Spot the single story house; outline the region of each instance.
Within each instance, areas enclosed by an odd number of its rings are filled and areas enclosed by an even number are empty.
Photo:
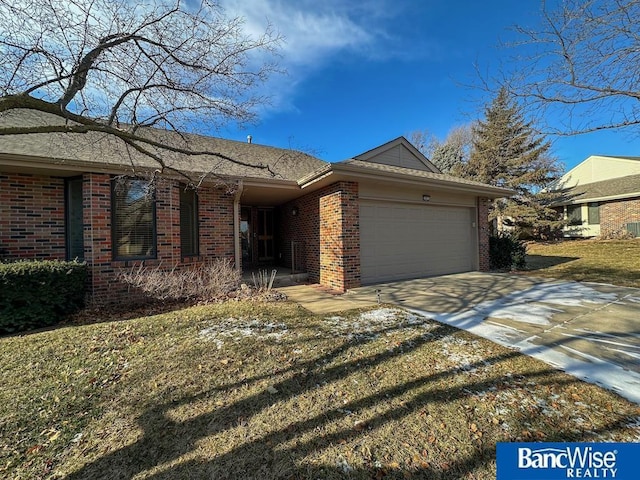
[[[561,194],[561,200],[557,202],[569,224],[563,231],[566,237],[586,237],[607,236],[623,231],[628,231],[640,238],[640,157],[591,156],[562,176],[552,189]]]
[[[148,175],[159,167],[154,161],[115,138],[98,132],[75,134],[46,133],[0,136],[0,248],[6,258],[83,259],[90,267],[89,295],[94,302],[115,301],[128,290],[116,280],[118,270],[144,264],[183,268],[217,257],[230,258],[239,269],[280,266],[308,273],[309,280],[340,292],[365,284],[434,275],[489,269],[487,211],[490,200],[508,195],[511,191],[443,174],[403,136],[342,162],[332,164],[298,151],[190,134],[181,136],[171,132],[150,129],[146,134],[201,154],[195,155],[163,152],[167,168],[150,193]],[[44,125],[62,120],[29,110],[13,110],[0,116],[0,126]],[[187,188],[179,171],[202,175],[202,183],[197,190]]]

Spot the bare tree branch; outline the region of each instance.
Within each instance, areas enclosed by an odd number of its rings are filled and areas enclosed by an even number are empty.
[[[562,0],[556,8],[549,8],[543,0],[541,13],[542,27],[535,29],[519,26],[514,29],[521,37],[521,41],[507,45],[519,54],[512,59],[512,70],[504,76],[507,80],[496,80],[500,86],[507,87],[512,94],[517,97],[525,109],[547,123],[547,131],[555,134],[570,135],[609,129],[636,127],[640,124],[640,26],[640,0]]]
[[[140,127],[158,127],[179,133],[193,131],[204,126],[209,130],[228,122],[243,123],[254,119],[254,108],[267,100],[257,92],[257,87],[272,74],[278,71],[272,60],[277,53],[282,38],[269,25],[259,37],[250,37],[245,33],[243,19],[226,17],[220,6],[212,0],[202,0],[196,4],[180,0],[151,0],[147,2],[132,2],[128,0],[1,0],[0,5],[0,52],[4,68],[0,70],[0,113],[13,109],[31,109],[66,119],[67,124],[42,127],[0,128],[0,136],[35,133],[79,133],[98,132],[116,137],[136,151],[157,163],[162,172],[169,168],[163,158],[163,152],[194,156],[209,155],[246,167],[271,171],[269,167],[227,157],[219,152],[195,151],[168,143],[146,134]]]

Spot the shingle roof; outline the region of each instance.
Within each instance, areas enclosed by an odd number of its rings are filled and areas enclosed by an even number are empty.
[[[479,182],[441,173],[436,173],[423,170],[405,168],[401,167],[352,159],[339,163],[346,165],[351,165],[380,172],[385,172],[398,174],[409,175],[424,179],[429,179],[463,185],[479,187],[490,187],[489,185]]]
[[[180,135],[176,133],[155,129],[146,129],[144,134],[173,146],[192,151],[215,152],[250,165],[243,166],[213,155],[188,155],[181,153],[163,151],[161,156],[167,165],[184,172],[195,173],[211,172],[218,175],[249,178],[276,178],[286,180],[296,180],[325,166],[327,162],[298,151],[193,134]],[[114,136],[98,132],[89,132],[84,134],[72,133],[44,133],[0,136],[0,154],[51,159],[51,164],[70,164],[74,163],[93,164],[105,167],[118,167],[157,168],[158,164],[149,157],[128,146]],[[63,124],[64,120],[55,116],[31,110],[20,109],[4,112],[0,117],[0,127],[12,127],[52,125]],[[275,176],[265,169],[255,168],[252,165],[269,165]],[[155,153],[159,153],[159,149],[144,146]]]
[[[579,185],[568,189],[562,190],[562,199],[555,203],[560,204],[579,203],[591,200],[598,200],[610,198],[616,198],[635,197],[640,196],[640,174],[627,176],[590,183]]]

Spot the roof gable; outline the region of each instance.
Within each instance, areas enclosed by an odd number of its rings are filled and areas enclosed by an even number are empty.
[[[604,180],[576,186],[562,191],[562,198],[556,202],[558,205],[582,203],[592,201],[603,201],[613,199],[633,198],[640,197],[640,174],[639,174]]]
[[[401,136],[380,146],[354,157],[355,160],[375,163],[436,173],[441,173],[439,169],[432,163],[405,138]]]
[[[640,174],[640,157],[621,157],[592,155],[579,164],[564,174],[556,183],[553,189],[564,189],[586,184],[623,177],[631,175]]]

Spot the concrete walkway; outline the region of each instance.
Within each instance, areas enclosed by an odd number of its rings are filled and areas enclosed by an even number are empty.
[[[328,314],[358,308],[366,308],[372,306],[377,305],[376,295],[374,291],[372,299],[369,294],[356,294],[348,293],[339,295],[329,292],[318,285],[298,285],[292,286],[277,288],[278,291],[287,295],[288,299],[301,305],[313,313],[318,314]]]
[[[382,303],[392,303],[441,322],[463,329],[542,360],[581,379],[606,387],[633,401],[640,403],[640,290],[601,284],[552,281],[514,274],[494,274],[474,272],[468,273],[389,283],[355,289],[338,297],[312,286],[299,286],[282,289],[288,296],[313,312],[321,314],[376,305],[379,297]]]

